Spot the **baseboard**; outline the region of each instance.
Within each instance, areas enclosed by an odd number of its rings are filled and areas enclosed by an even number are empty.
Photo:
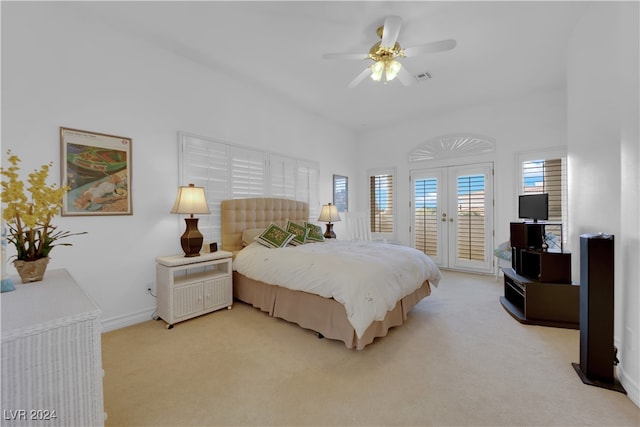
[[[640,387],[636,379],[636,381],[630,376],[626,374],[624,367],[624,357],[622,357],[620,352],[618,349],[617,356],[618,359],[622,359],[621,362],[616,365],[615,370],[616,376],[621,384],[624,388],[628,396],[636,406],[640,407]],[[618,337],[614,336],[614,348],[619,349],[623,347]]]
[[[617,365],[616,372],[618,379],[624,388],[627,393],[627,395],[630,399],[636,406],[640,407],[640,393],[639,384],[633,380],[630,376],[626,375],[624,368],[622,363]]]
[[[147,321],[152,320],[155,312],[155,308],[151,308],[137,312],[102,320],[102,333],[108,332]]]

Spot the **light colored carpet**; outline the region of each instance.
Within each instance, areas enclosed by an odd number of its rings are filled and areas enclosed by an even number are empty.
[[[514,426],[640,426],[640,409],[621,393],[582,384],[570,363],[579,361],[579,331],[524,325],[511,318],[497,301],[504,288],[492,277],[444,271],[441,285],[411,311],[407,323],[360,351],[349,350],[340,342],[317,338],[312,332],[270,316],[239,302],[230,310],[222,310],[166,329],[163,321],[151,321],[103,334],[104,395],[108,426],[238,426],[242,425],[337,426],[451,426],[455,425]]]

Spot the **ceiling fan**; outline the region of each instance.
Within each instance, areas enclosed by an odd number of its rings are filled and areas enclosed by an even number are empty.
[[[356,86],[369,76],[375,81],[381,81],[383,76],[385,83],[397,78],[407,87],[417,81],[397,59],[400,58],[417,56],[422,54],[439,52],[453,49],[456,45],[456,41],[451,39],[443,40],[403,49],[397,41],[402,23],[402,19],[398,16],[390,16],[385,19],[383,26],[377,28],[377,35],[382,39],[371,47],[368,53],[329,53],[322,56],[326,59],[368,59],[374,61],[371,65],[364,69],[347,87],[352,88]]]

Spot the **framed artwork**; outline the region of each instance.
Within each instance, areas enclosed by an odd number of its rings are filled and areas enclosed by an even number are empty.
[[[61,149],[61,182],[70,188],[63,198],[62,216],[128,215],[132,215],[131,166],[131,155],[132,139],[130,138],[61,127],[60,131]]]
[[[344,212],[348,211],[348,177],[334,174],[333,177],[333,203],[337,208],[339,212]]]

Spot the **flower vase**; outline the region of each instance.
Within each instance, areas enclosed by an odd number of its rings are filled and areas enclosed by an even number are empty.
[[[22,280],[22,283],[29,283],[43,280],[44,275],[49,261],[49,257],[44,257],[39,259],[31,261],[17,260],[13,261],[14,266],[18,272]]]

